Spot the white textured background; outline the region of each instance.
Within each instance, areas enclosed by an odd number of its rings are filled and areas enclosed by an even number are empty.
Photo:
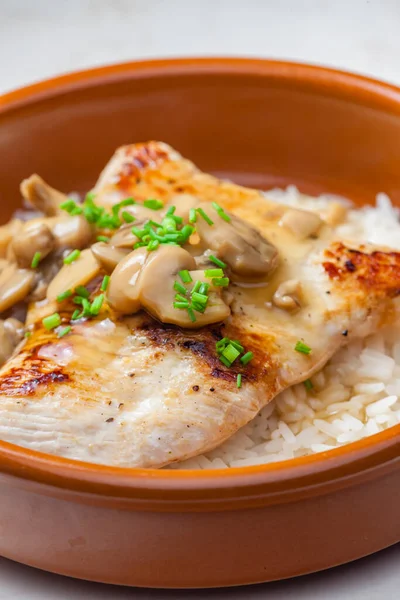
[[[142,58],[194,55],[236,55],[281,58],[318,63],[359,72],[400,84],[400,0],[25,0],[0,0],[0,93],[55,74],[102,64]],[[71,580],[47,574],[0,559],[0,598],[18,600],[49,599],[111,599],[165,600],[205,598],[212,600],[278,599],[287,600],[400,600],[400,545],[372,557],[327,572],[290,581],[233,590],[202,592],[156,592],[110,587]]]

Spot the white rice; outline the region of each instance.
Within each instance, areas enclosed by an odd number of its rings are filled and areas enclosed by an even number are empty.
[[[248,466],[274,462],[326,451],[353,442],[382,431],[400,423],[400,304],[399,317],[396,324],[362,341],[354,341],[335,355],[325,367],[311,378],[313,388],[308,392],[303,384],[296,385],[283,392],[260,412],[256,418],[221,446],[205,455],[190,459],[173,466],[182,469],[205,469]],[[345,239],[352,239],[400,249],[400,235],[399,210],[393,207],[388,196],[378,193],[376,207],[367,207],[360,210],[350,209],[345,223],[337,227],[337,234]],[[265,195],[275,201],[323,213],[333,200],[349,205],[349,201],[343,198],[326,195],[317,198],[301,195],[295,187],[291,186],[284,190],[272,190]]]

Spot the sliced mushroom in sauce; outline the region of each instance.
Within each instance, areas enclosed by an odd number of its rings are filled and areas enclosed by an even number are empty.
[[[20,190],[23,197],[29,204],[48,216],[55,216],[61,212],[60,205],[64,202],[68,200],[68,196],[50,186],[37,174],[33,174],[27,179],[23,180],[20,186]]]
[[[199,208],[205,211],[213,222],[212,226],[199,216],[197,220],[197,231],[201,241],[205,247],[211,249],[215,255],[229,266],[234,278],[250,281],[264,280],[274,271],[278,264],[278,252],[274,245],[267,240],[253,227],[236,216],[227,213],[229,221],[225,220],[213,209],[209,203],[202,203]]]

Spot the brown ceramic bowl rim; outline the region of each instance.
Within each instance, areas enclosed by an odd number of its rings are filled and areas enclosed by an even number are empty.
[[[332,487],[345,486],[349,483],[370,477],[377,468],[383,473],[398,467],[400,458],[400,424],[380,433],[336,449],[314,455],[263,465],[248,467],[212,470],[156,470],[109,467],[67,459],[41,453],[0,441],[0,472],[25,480],[36,481],[65,490],[91,493],[105,498],[130,500],[145,508],[160,508],[159,501],[167,510],[177,506],[195,509],[216,506],[222,500],[225,507],[236,500],[248,505],[260,502],[288,501],[293,493],[307,495],[319,489],[321,493]],[[391,113],[400,113],[400,88],[362,76],[328,68],[304,64],[258,59],[214,57],[153,60],[123,63],[71,73],[36,83],[0,96],[0,114],[11,112],[15,108],[34,103],[47,97],[69,93],[75,90],[103,85],[108,82],[128,80],[132,78],[153,78],[205,73],[216,75],[246,75],[268,79],[282,85],[291,86],[324,96],[337,97]]]

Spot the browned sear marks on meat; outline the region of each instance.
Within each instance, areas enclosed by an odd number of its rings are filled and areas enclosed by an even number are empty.
[[[155,142],[149,142],[144,144],[138,144],[131,146],[127,146],[125,150],[126,161],[122,165],[120,173],[120,177],[117,185],[122,190],[126,190],[130,192],[132,188],[132,179],[138,181],[143,175],[143,171],[149,168],[155,168],[169,158],[166,151],[160,147],[159,143]]]
[[[334,245],[324,253],[328,260],[323,263],[323,267],[330,278],[339,282],[344,282],[356,279],[362,288],[367,291],[373,289],[375,294],[379,292],[393,296],[400,294],[399,280],[400,282],[400,253],[394,252],[374,251],[370,253],[348,248],[339,242]]]
[[[69,375],[63,371],[62,367],[45,359],[39,358],[37,354],[38,347],[31,354],[25,357],[22,363],[19,367],[13,367],[0,378],[0,394],[5,394],[9,396],[25,396],[34,394],[39,386],[49,386],[66,382],[70,379]]]

